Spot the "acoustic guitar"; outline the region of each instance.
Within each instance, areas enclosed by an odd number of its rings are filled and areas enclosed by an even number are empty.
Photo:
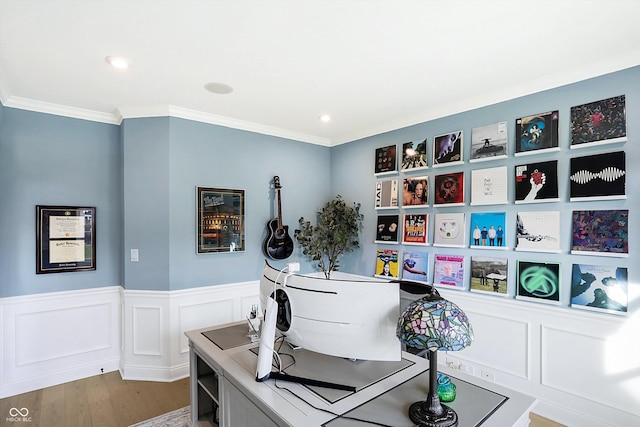
[[[267,231],[268,235],[264,243],[264,251],[266,255],[273,259],[278,260],[286,259],[292,254],[294,246],[293,240],[288,233],[288,226],[282,224],[281,199],[280,191],[282,187],[278,176],[274,176],[273,181],[277,194],[277,204],[278,216],[267,223]]]

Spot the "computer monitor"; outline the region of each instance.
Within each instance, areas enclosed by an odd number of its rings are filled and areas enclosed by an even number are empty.
[[[400,293],[399,283],[351,275],[330,279],[306,275],[292,274],[275,269],[265,262],[260,284],[261,307],[266,307],[267,299],[275,293],[278,313],[276,323],[277,329],[291,345],[324,354],[358,360],[397,361],[401,359],[401,344],[396,335],[396,327],[399,315]]]

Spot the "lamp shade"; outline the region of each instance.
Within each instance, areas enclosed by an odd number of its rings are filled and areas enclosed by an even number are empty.
[[[437,295],[429,295],[411,303],[405,308],[398,321],[396,334],[400,341],[410,347],[435,351],[441,350],[450,351],[456,351],[461,350],[470,345],[474,339],[473,330],[465,313],[455,304]]]

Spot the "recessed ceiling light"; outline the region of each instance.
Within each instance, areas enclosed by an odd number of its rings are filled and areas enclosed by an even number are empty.
[[[115,68],[120,69],[126,69],[130,66],[128,60],[122,57],[112,56],[108,56],[105,58],[108,63]]]
[[[219,94],[227,94],[233,92],[234,89],[230,86],[226,84],[218,82],[211,82],[204,85],[204,88],[208,91],[212,93]]]
[[[326,123],[331,121],[331,116],[328,114],[323,114],[319,117],[321,121]]]

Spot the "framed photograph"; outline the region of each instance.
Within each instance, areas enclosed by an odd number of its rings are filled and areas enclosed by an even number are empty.
[[[403,181],[403,199],[402,206],[405,208],[428,207],[429,193],[429,176],[421,176],[419,177],[405,178]]]
[[[245,190],[197,187],[197,217],[196,230],[197,250],[198,254],[212,253],[239,252],[245,251]]]
[[[470,205],[480,205],[507,204],[508,200],[507,190],[508,186],[507,169],[506,165],[505,166],[483,169],[475,169],[471,171],[471,200]]]
[[[433,283],[436,285],[449,287],[457,289],[464,289],[464,279],[465,275],[464,262],[464,256],[456,255],[442,255],[436,254],[434,261],[434,274]]]
[[[36,205],[36,274],[85,271],[96,270],[96,207],[52,206]]]
[[[376,182],[375,203],[375,209],[383,209],[398,208],[398,179],[391,179],[389,180],[381,180]]]
[[[395,249],[378,249],[376,256],[376,265],[375,276],[383,278],[399,278],[399,251]]]
[[[506,158],[508,153],[507,121],[487,125],[478,127],[472,129],[471,142],[471,153],[470,162],[476,162]]]
[[[399,240],[400,225],[399,222],[399,214],[393,215],[378,215],[377,220],[376,238],[374,242],[379,243],[398,244]]]
[[[375,167],[374,165],[375,174],[386,174],[393,173],[397,172],[397,164],[396,149],[396,145],[392,145],[388,146],[382,147],[375,150]]]
[[[570,201],[596,200],[626,199],[626,155],[624,151],[619,151],[574,158],[570,159]]]
[[[572,254],[595,255],[601,255],[617,257],[628,257],[628,210],[577,210],[572,212]]]
[[[415,141],[404,143],[402,146],[402,157],[401,170],[407,172],[419,170],[428,168],[427,161],[427,139],[420,141]]]
[[[515,204],[533,203],[552,202],[559,201],[558,184],[558,160],[515,165]]]
[[[449,166],[463,163],[463,131],[459,130],[451,133],[441,135],[434,137],[433,150],[433,161],[432,163],[433,167],[445,166]]]
[[[628,306],[628,277],[627,268],[608,265],[573,264],[572,270],[571,287],[571,307],[586,310],[612,313],[613,314],[626,314]]]
[[[544,151],[559,151],[558,140],[558,131],[559,113],[558,110],[524,117],[516,119],[516,145],[515,156],[531,154],[537,154]]]
[[[489,293],[495,295],[504,296],[508,296],[508,262],[506,258],[497,258],[473,256],[471,258],[470,291]]]
[[[420,214],[404,214],[403,221],[403,236],[402,243],[409,245],[420,245],[424,246],[428,245],[428,213],[422,213]]]
[[[465,213],[436,213],[434,217],[434,246],[449,247],[465,247],[466,243],[465,232],[466,227],[465,222]]]
[[[434,205],[460,206],[464,206],[464,172],[457,172],[448,174],[436,175],[434,179]]]
[[[560,253],[560,211],[533,211],[529,212],[518,212],[516,223],[516,251],[548,252],[553,253]]]
[[[428,266],[429,254],[425,252],[404,251],[403,256],[402,279],[429,283],[429,273]]]
[[[470,247],[474,248],[507,250],[506,239],[506,212],[491,212],[481,213],[473,212],[471,214],[470,227],[471,231],[470,236]]]
[[[517,261],[517,288],[516,299],[529,300],[549,304],[560,305],[560,263],[536,261]]]
[[[570,111],[571,123],[571,149],[603,144],[619,142],[623,142],[627,140],[626,128],[626,116],[625,95],[618,96],[572,107]]]

